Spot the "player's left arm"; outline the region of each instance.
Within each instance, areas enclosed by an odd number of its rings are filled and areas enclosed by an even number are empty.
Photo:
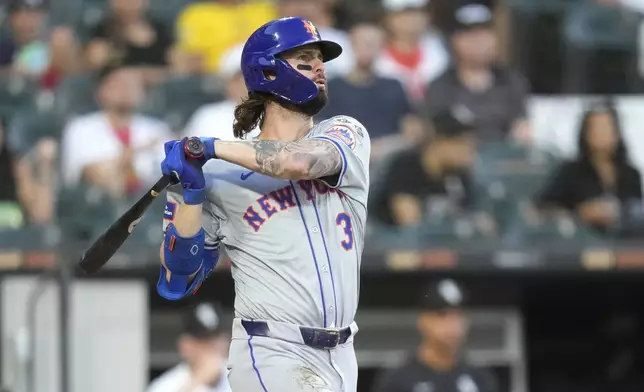
[[[325,140],[313,139],[304,139],[296,141],[258,140],[252,141],[215,141],[215,149],[217,158],[242,166],[250,170],[276,178],[290,180],[315,179],[336,175],[340,173],[343,163],[341,154],[337,148]]]
[[[295,141],[260,140],[248,141],[215,141],[214,151],[217,158],[242,166],[250,170],[280,179],[295,180],[311,180],[320,179],[332,187],[351,186],[366,188],[368,181],[368,170],[371,145],[369,136],[364,127],[353,118],[345,116],[337,116],[328,121],[308,138]]]

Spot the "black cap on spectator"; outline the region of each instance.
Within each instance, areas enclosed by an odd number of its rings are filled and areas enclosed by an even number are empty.
[[[47,9],[47,5],[46,0],[9,0],[8,8],[9,12],[14,12],[24,10],[30,10],[43,11]]]
[[[472,3],[457,8],[454,13],[449,27],[450,33],[454,33],[480,27],[491,27],[493,22],[493,13],[491,9],[485,5],[482,4]]]
[[[451,279],[444,279],[436,282],[432,282],[424,288],[421,298],[421,309],[429,311],[438,311],[448,309],[462,308],[466,302],[466,294],[463,289],[458,283]]]
[[[216,337],[222,334],[226,329],[222,321],[220,308],[216,304],[208,302],[200,302],[190,307],[185,313],[183,317],[183,332],[188,335],[198,339],[208,339]]]
[[[433,126],[435,135],[444,138],[459,137],[471,133],[473,129],[473,114],[466,107],[455,107],[450,110],[442,111],[431,118],[431,122]]]

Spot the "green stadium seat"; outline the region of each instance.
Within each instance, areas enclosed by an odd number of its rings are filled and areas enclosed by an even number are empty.
[[[641,18],[633,14],[625,18],[625,12],[617,7],[596,5],[591,2],[575,8],[568,13],[561,35],[561,39],[565,48],[565,68],[566,92],[587,94],[640,93],[642,88],[641,83],[636,83],[639,79],[638,59]]]
[[[7,140],[13,151],[19,154],[26,154],[41,138],[50,137],[59,140],[61,136],[64,126],[64,122],[61,116],[54,112],[41,112],[34,110],[22,111],[15,115],[9,125]]]
[[[81,42],[88,42],[90,29],[104,18],[108,11],[109,7],[109,0],[82,0],[81,6],[74,10],[75,15],[73,19],[76,21],[76,31],[80,38]]]
[[[35,107],[39,90],[37,84],[26,79],[15,75],[0,74],[0,117],[11,118],[17,111]]]
[[[143,110],[148,114],[160,118],[170,125],[176,131],[180,131],[187,122],[192,114],[202,105],[219,101],[224,98],[223,90],[217,86],[210,88],[209,80],[201,77],[190,77],[184,78],[173,79],[152,89],[144,106]]]
[[[599,244],[602,240],[598,235],[594,233],[587,227],[571,218],[563,218],[542,216],[533,211],[531,212],[526,208],[516,211],[504,236],[504,243],[516,246],[542,246],[546,245],[553,250],[564,243],[569,249],[572,244],[582,245],[587,244]]]
[[[61,190],[59,197],[57,208],[58,220],[66,235],[78,241],[84,242],[88,242],[99,236],[118,216],[117,203],[101,190],[83,185],[80,186]]]
[[[68,116],[81,115],[86,114],[98,109],[95,99],[96,81],[95,75],[76,75],[63,80],[57,88],[55,92],[56,98],[54,108],[58,113]]]
[[[27,226],[22,228],[12,229],[0,229],[0,249],[4,252],[22,250],[38,250],[53,249],[58,246],[61,238],[59,229],[55,227],[31,227]]]
[[[487,204],[492,210],[498,223],[504,228],[520,204],[530,200],[541,187],[552,169],[559,162],[554,156],[539,150],[527,148],[518,144],[504,143],[489,143],[481,146],[479,153],[479,161],[475,167],[474,173],[477,181],[481,186],[487,200]]]
[[[560,12],[568,10],[570,7],[583,0],[508,0],[508,7],[525,12]]]
[[[420,229],[415,227],[407,228],[403,228],[389,227],[368,221],[365,239],[365,248],[372,252],[385,252],[393,250],[413,250],[420,249]]]

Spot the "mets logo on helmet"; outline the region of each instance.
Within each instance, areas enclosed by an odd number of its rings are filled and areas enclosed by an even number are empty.
[[[320,37],[316,27],[313,24],[313,23],[307,20],[303,20],[303,23],[305,28],[310,35],[314,38],[319,39]]]
[[[325,133],[333,138],[341,141],[351,148],[351,150],[355,150],[357,143],[357,138],[355,134],[349,127],[341,125],[335,125],[325,132]]]

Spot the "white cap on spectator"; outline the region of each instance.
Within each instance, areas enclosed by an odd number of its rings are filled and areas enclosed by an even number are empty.
[[[220,62],[219,71],[219,75],[224,79],[229,79],[241,72],[241,59],[243,47],[243,43],[230,48],[224,52],[221,58]]]
[[[457,10],[455,15],[456,19],[460,24],[465,25],[474,25],[490,23],[493,18],[492,13],[490,9],[484,5],[480,4],[470,4],[461,7]]]
[[[382,0],[382,5],[385,10],[391,12],[397,12],[402,11],[407,9],[422,8],[426,6],[429,2],[429,0]]]

